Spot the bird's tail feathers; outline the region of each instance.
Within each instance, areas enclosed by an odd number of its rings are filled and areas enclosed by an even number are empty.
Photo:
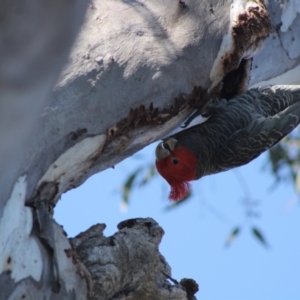
[[[266,117],[275,115],[292,105],[296,103],[300,102],[300,85],[276,85],[274,86],[261,88],[251,89],[245,94],[247,100],[252,102],[252,104],[256,107],[257,113]]]
[[[268,117],[265,121],[263,126],[265,130],[269,131],[277,131],[281,133],[282,134],[282,138],[288,134],[295,128],[297,127],[300,122],[300,102],[298,102],[290,106],[276,115],[271,117]]]

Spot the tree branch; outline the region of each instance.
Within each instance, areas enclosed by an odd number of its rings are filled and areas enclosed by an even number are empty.
[[[184,286],[176,281],[175,285],[170,283],[166,278],[171,278],[171,269],[165,259],[159,252],[158,247],[164,233],[163,229],[151,218],[139,219],[132,219],[121,222],[118,226],[119,231],[112,236],[106,237],[102,234],[105,228],[105,224],[98,224],[93,226],[86,231],[80,234],[74,238],[70,239],[73,249],[90,272],[93,283],[93,290],[89,299],[93,299],[104,300],[108,299],[129,300],[150,300],[155,299],[190,300],[195,299],[194,294],[197,290],[197,284],[192,280],[185,280],[185,286],[189,286],[187,282],[192,285],[193,292],[188,291],[187,293]]]

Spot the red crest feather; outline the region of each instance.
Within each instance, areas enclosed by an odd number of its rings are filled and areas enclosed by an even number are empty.
[[[172,201],[177,201],[181,200],[187,196],[189,196],[188,195],[190,191],[190,184],[187,182],[179,182],[178,184],[172,185],[171,186],[171,190],[169,195],[169,199]]]

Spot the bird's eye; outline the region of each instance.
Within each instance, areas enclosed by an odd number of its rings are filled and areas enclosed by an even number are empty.
[[[175,158],[172,158],[172,162],[175,166],[176,165],[180,162]]]

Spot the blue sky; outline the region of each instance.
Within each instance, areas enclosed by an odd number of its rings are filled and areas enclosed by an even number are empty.
[[[81,186],[63,195],[55,210],[55,218],[64,228],[71,238],[96,223],[106,223],[107,227],[105,231],[107,237],[117,231],[116,224],[126,219],[140,217],[153,217],[165,231],[160,250],[172,268],[172,277],[178,280],[185,278],[194,278],[201,288],[196,295],[200,300],[300,300],[300,215],[298,198],[291,183],[279,184],[275,189],[270,190],[274,180],[269,171],[262,168],[268,159],[265,153],[249,164],[235,170],[206,177],[192,183],[193,197],[173,210],[164,211],[169,202],[168,197],[169,187],[162,177],[156,176],[150,184],[142,188],[134,190],[126,213],[120,208],[121,198],[120,187],[127,177],[137,166],[155,161],[154,152],[156,144],[153,144],[109,170],[96,174]],[[269,246],[267,249],[254,238],[250,228],[254,226],[261,230]],[[249,205],[249,199],[257,200],[258,205],[253,206],[254,212],[259,212],[260,218],[246,218],[246,209]],[[224,246],[227,238],[236,225],[242,228],[239,234],[229,248]],[[242,188],[241,181],[246,180],[247,192]]]

